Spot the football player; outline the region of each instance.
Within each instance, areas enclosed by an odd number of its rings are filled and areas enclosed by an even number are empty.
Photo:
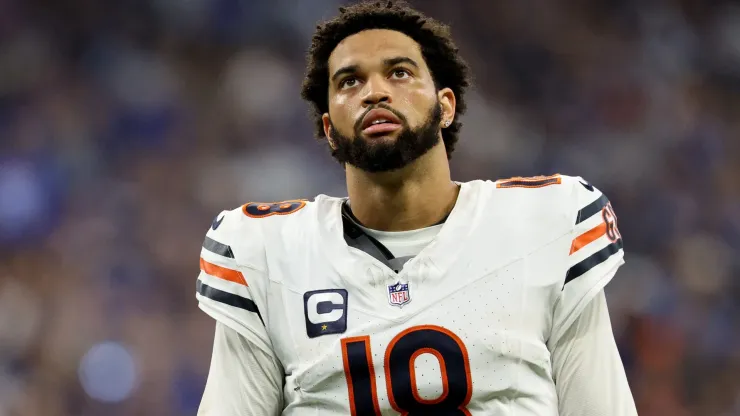
[[[359,3],[340,10],[340,15],[318,27],[308,54],[308,66],[302,94],[314,110],[317,135],[327,140],[334,157],[345,166],[349,199],[319,195],[312,201],[296,200],[273,203],[250,203],[218,215],[207,233],[201,254],[196,296],[200,307],[217,322],[209,377],[199,412],[200,416],[345,415],[511,415],[624,416],[637,414],[612,332],[603,290],[623,262],[622,241],[613,209],[604,194],[583,179],[563,175],[461,183],[452,181],[448,161],[457,143],[469,75],[446,26],[400,3]]]

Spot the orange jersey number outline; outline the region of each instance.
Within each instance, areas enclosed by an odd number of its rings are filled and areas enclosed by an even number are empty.
[[[562,184],[562,179],[559,173],[551,176],[518,177],[514,177],[497,182],[497,188],[539,188],[547,186]]]
[[[606,226],[606,234],[611,242],[616,242],[622,238],[621,234],[618,228],[618,224],[617,217],[612,206],[609,202],[606,207],[602,211],[602,217]]]
[[[288,215],[298,211],[306,206],[306,200],[300,199],[302,200],[289,200],[278,202],[250,202],[242,206],[242,212],[247,216],[253,218],[264,218],[276,215]]]
[[[471,416],[467,406],[471,399],[473,390],[469,359],[467,348],[457,335],[445,328],[433,325],[421,325],[408,328],[395,336],[385,349],[383,366],[386,382],[386,393],[392,408],[404,416],[412,416],[422,414],[442,414],[438,412],[444,410],[446,415]],[[342,355],[349,396],[350,414],[355,416],[380,413],[369,335],[341,339]],[[416,379],[414,361],[422,353],[430,353],[438,359],[441,371],[443,390],[442,394],[434,399],[424,399],[419,395]]]

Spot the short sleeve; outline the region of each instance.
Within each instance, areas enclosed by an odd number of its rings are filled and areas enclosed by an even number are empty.
[[[603,193],[580,177],[572,178],[572,211],[571,220],[573,225],[571,235],[572,239],[567,258],[567,270],[563,279],[562,289],[556,302],[553,314],[553,326],[548,345],[554,345],[594,297],[608,284],[624,261],[623,240],[618,229],[617,218],[611,203]]]
[[[202,247],[199,261],[200,269],[196,284],[196,298],[201,309],[217,321],[236,331],[260,348],[270,350],[271,346],[264,318],[267,278],[266,273],[253,265],[239,262],[239,250],[259,250],[259,243],[254,241],[245,244],[236,237],[258,239],[258,234],[245,232],[242,218],[238,210],[222,212],[214,221],[206,235]]]

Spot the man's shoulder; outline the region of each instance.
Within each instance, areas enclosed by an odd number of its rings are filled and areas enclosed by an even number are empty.
[[[305,199],[295,199],[271,202],[248,202],[238,207],[223,211],[214,218],[209,231],[221,234],[240,233],[244,231],[268,227],[279,227],[292,222],[305,220],[319,213],[327,211],[341,199],[320,195],[311,200]]]
[[[248,253],[250,257],[254,257],[263,252],[266,241],[276,237],[284,239],[293,234],[304,234],[313,228],[313,225],[324,217],[331,214],[332,210],[340,206],[342,199],[319,195],[312,200],[298,199],[270,202],[248,202],[236,208],[220,212],[213,220],[207,232],[205,245],[217,243],[229,247],[239,261]]]
[[[549,176],[517,177],[497,180],[475,181],[466,184],[474,190],[476,213],[470,220],[476,222],[480,229],[491,229],[487,232],[502,232],[507,229],[516,234],[521,233],[523,229],[546,230],[554,235],[561,235],[593,224],[597,221],[591,218],[610,206],[607,198],[598,188],[579,176],[558,174]]]
[[[529,177],[519,176],[503,179],[484,181],[479,191],[490,194],[490,202],[499,208],[498,212],[505,211],[515,215],[546,215],[551,214],[571,216],[575,214],[582,203],[602,193],[581,177],[560,174],[545,176],[535,176]]]

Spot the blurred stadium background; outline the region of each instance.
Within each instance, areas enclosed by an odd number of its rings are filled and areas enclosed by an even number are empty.
[[[318,193],[345,195],[342,170],[313,138],[306,107],[298,95],[304,68],[303,57],[318,19],[334,15],[340,0],[130,0],[118,2],[91,0],[0,0],[0,416],[195,415],[207,372],[214,322],[197,309],[194,294],[200,244],[211,219],[221,210],[249,201],[309,198]],[[573,0],[461,1],[427,0],[415,2],[425,11],[452,24],[458,44],[475,71],[476,85],[453,166],[457,180],[559,172],[583,176],[608,193],[620,218],[629,261],[607,290],[614,327],[641,416],[740,416],[740,5],[720,0]]]

